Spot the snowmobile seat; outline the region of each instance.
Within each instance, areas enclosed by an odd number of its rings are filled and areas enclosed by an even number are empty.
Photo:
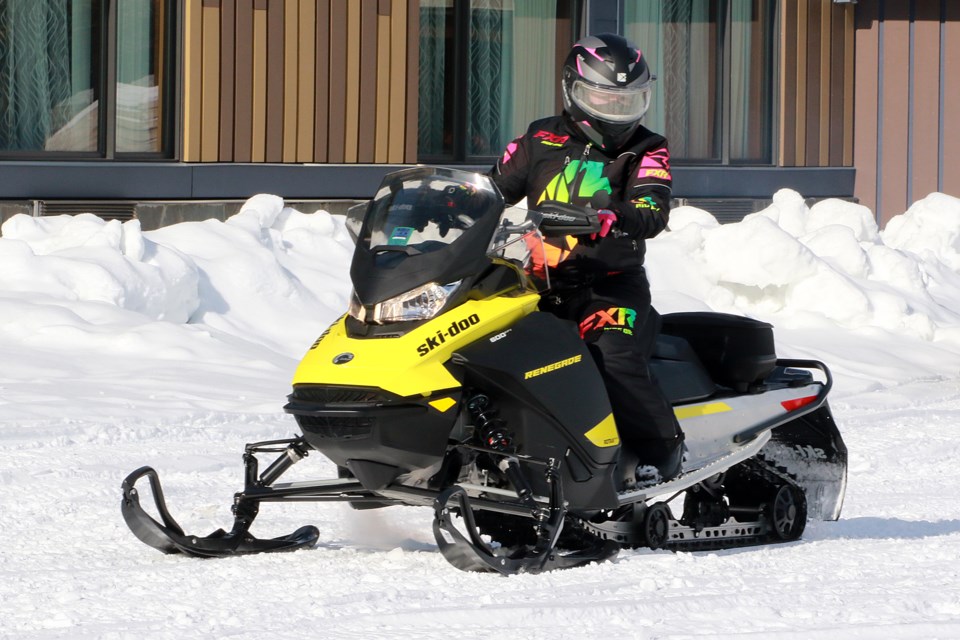
[[[760,382],[774,370],[777,360],[774,345],[773,329],[770,324],[741,316],[710,312],[669,313],[662,317],[662,334],[684,338],[690,345],[705,367],[713,381],[721,385],[743,392]]]
[[[680,337],[660,334],[656,339],[650,365],[653,375],[664,394],[672,404],[687,403],[710,397],[717,389],[697,355],[686,340]]]

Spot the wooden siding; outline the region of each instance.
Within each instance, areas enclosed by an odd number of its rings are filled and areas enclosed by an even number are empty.
[[[417,134],[418,0],[184,0],[184,39],[183,160],[189,162],[350,163],[415,163]]]
[[[779,124],[778,165],[783,166],[851,166],[854,160],[853,129],[854,84],[853,80],[854,6],[818,0],[780,0],[779,63]]]
[[[937,0],[859,0],[856,11],[856,122],[854,145],[856,173],[855,196],[864,204],[874,210],[881,224],[904,211],[914,202],[935,191],[958,192],[956,186],[960,181],[960,129],[953,114],[960,112],[960,3]]]

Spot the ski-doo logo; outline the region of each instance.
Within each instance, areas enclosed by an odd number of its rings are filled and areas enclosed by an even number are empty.
[[[555,371],[562,368],[578,363],[582,360],[582,355],[577,355],[572,357],[540,367],[536,369],[525,372],[524,379],[528,379]]]
[[[553,212],[541,212],[541,215],[544,219],[562,222],[574,222],[576,219],[576,217],[571,215]]]
[[[816,460],[826,460],[828,456],[822,448],[817,448],[810,445],[802,445],[798,444],[793,447],[795,452],[801,457],[804,458]]]
[[[433,350],[445,343],[447,338],[452,338],[473,326],[479,324],[480,320],[478,314],[473,314],[462,320],[452,322],[451,325],[444,330],[438,330],[434,336],[428,337],[424,343],[420,344],[416,349],[421,357],[428,355]]]
[[[308,350],[314,350],[320,343],[330,332],[333,327],[343,319],[346,314],[344,314],[330,325],[324,331],[315,341]]]

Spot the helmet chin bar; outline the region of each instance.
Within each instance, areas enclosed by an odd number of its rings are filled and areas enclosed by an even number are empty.
[[[587,120],[574,118],[577,126],[592,144],[604,150],[614,150],[618,149],[627,143],[640,124],[639,120],[632,123],[620,124],[613,124],[597,121],[593,119]]]

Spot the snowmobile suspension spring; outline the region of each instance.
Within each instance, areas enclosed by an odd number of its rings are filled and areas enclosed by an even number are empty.
[[[490,449],[503,452],[513,452],[513,436],[506,430],[505,422],[499,415],[499,411],[493,407],[489,397],[483,394],[477,394],[468,401],[468,408],[474,420],[482,444]]]
[[[281,476],[285,471],[308,455],[309,450],[299,438],[287,446],[281,455],[260,475],[259,482],[265,486],[269,486]]]

